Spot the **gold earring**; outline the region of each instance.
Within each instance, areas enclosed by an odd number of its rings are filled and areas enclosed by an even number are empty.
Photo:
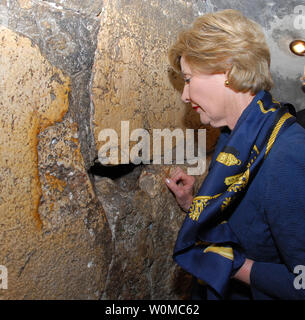
[[[229,87],[227,86],[229,86],[229,81],[227,79],[225,82],[225,86]]]

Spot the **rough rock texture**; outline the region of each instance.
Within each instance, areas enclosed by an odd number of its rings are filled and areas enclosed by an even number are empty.
[[[184,272],[173,262],[172,255],[176,237],[186,214],[179,207],[164,182],[165,177],[169,175],[174,166],[164,166],[152,165],[147,167],[138,166],[130,173],[120,178],[113,180],[96,176],[97,194],[104,208],[111,228],[114,245],[114,250],[104,293],[102,299],[179,299],[188,298],[191,277]],[[197,176],[196,191],[204,176]],[[186,166],[180,166],[185,170]]]
[[[51,65],[41,54],[39,50],[29,39],[22,37],[6,28],[0,27],[0,55],[1,59],[0,78],[1,88],[0,107],[1,117],[0,142],[1,147],[0,168],[0,187],[1,193],[0,204],[1,264],[7,266],[9,279],[9,289],[0,291],[1,297],[5,299],[96,299],[102,294],[111,255],[111,246],[107,245],[106,252],[104,247],[109,241],[110,233],[103,209],[96,198],[80,152],[77,124],[69,117],[64,118],[69,106],[68,95],[70,88],[70,79],[59,70]]]
[[[94,134],[98,150],[101,146],[98,137],[101,130],[107,128],[113,129],[118,133],[120,146],[121,142],[121,121],[129,121],[130,131],[139,128],[146,129],[152,137],[153,129],[196,128],[200,127],[200,123],[192,110],[182,102],[180,98],[181,80],[174,76],[169,68],[167,55],[168,49],[173,42],[178,31],[194,20],[194,11],[189,1],[144,1],[140,0],[126,1],[106,1],[104,2],[97,48],[93,70],[93,77],[91,87],[94,110],[93,114]],[[119,163],[121,163],[120,148],[119,146]],[[152,138],[150,151],[152,159]],[[173,91],[173,84],[178,89]],[[130,147],[134,146],[130,142]]]
[[[16,32],[23,34],[39,47],[42,54],[53,65],[65,71],[66,74],[70,76],[71,86],[72,87],[69,111],[74,121],[78,123],[79,131],[79,139],[86,169],[90,168],[96,156],[96,149],[93,135],[91,131],[89,85],[96,46],[96,38],[99,27],[99,15],[103,7],[101,0],[89,1],[76,0],[72,1],[48,1],[17,0],[13,1],[2,1],[0,7],[0,22]]]

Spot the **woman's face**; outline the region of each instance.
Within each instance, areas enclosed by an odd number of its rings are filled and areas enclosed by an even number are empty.
[[[182,55],[181,62],[181,70],[185,81],[184,88],[181,99],[186,103],[191,103],[192,106],[200,116],[200,121],[204,124],[209,124],[214,127],[219,127],[228,125],[227,120],[228,116],[226,106],[226,94],[228,89],[225,85],[226,78],[226,74],[216,74],[210,75],[201,73],[199,74],[192,72],[188,64]]]

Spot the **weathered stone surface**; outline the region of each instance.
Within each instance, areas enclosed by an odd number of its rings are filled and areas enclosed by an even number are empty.
[[[101,18],[101,23],[95,60],[93,68],[92,91],[92,100],[94,107],[93,119],[95,140],[98,150],[103,143],[98,141],[98,136],[101,130],[110,128],[115,130],[119,138],[119,151],[121,142],[121,121],[129,121],[130,132],[138,128],[142,128],[150,132],[150,151],[152,156],[153,149],[152,145],[153,129],[162,129],[167,128],[172,131],[177,128],[198,128],[200,123],[193,110],[182,102],[180,98],[182,85],[181,80],[169,70],[167,54],[170,46],[174,41],[178,30],[192,22],[194,18],[193,8],[188,1],[145,1],[133,0],[131,1],[105,1]],[[119,162],[122,160],[119,152]],[[135,144],[131,142],[130,147]]]
[[[9,10],[7,10],[8,20],[8,27],[29,37],[34,43],[38,45],[41,51],[53,65],[62,69],[71,76],[84,70],[86,70],[92,66],[92,60],[95,49],[96,35],[99,25],[99,21],[95,14],[89,10],[86,15],[80,14],[81,8],[85,11],[87,6],[91,6],[89,2],[83,2],[79,1],[79,7],[72,10],[73,5],[71,1],[65,1],[59,6],[51,5],[52,1],[45,1],[15,0],[6,5]],[[99,1],[94,1],[94,5],[101,8]]]
[[[24,189],[29,192],[28,196],[31,200],[31,210],[36,218],[39,227],[41,223],[37,212],[40,194],[40,189],[37,164],[38,158],[36,149],[37,145],[37,134],[49,126],[62,119],[68,108],[68,96],[70,81],[58,70],[54,69],[40,54],[38,48],[33,48],[29,40],[21,37],[5,28],[0,28],[1,40],[0,46],[1,54],[1,112],[2,131],[1,136],[1,170],[8,170],[9,174],[2,174],[2,177],[6,177],[7,182],[14,182],[11,188],[3,188],[2,192],[5,199],[14,204],[14,199],[9,197],[14,194],[18,197],[22,195],[21,201],[26,203],[26,200],[20,191]],[[19,192],[14,191],[15,187],[20,188]],[[38,91],[36,83],[41,85]],[[15,210],[9,210],[12,214]]]
[[[11,29],[26,36],[34,42],[40,49],[42,53],[48,60],[53,65],[65,71],[70,77],[72,90],[71,89],[70,111],[74,121],[78,123],[79,131],[79,139],[86,169],[90,168],[96,156],[96,149],[93,134],[91,130],[90,111],[90,100],[88,88],[91,75],[91,70],[94,58],[94,54],[96,47],[96,38],[99,27],[99,13],[102,8],[102,2],[98,0],[94,1],[43,1],[18,0],[6,2],[0,4],[0,23],[7,26]]]
[[[7,266],[9,279],[9,289],[0,291],[1,297],[5,299],[97,299],[101,295],[111,254],[111,247],[108,240],[110,235],[103,209],[97,201],[88,176],[85,170],[77,134],[77,124],[72,121],[70,117],[63,118],[68,110],[68,94],[70,90],[70,79],[43,58],[37,46],[33,46],[29,39],[22,37],[6,28],[0,26],[0,55],[1,59],[0,78],[1,88],[0,105],[0,117],[1,121],[0,134],[1,155],[0,160],[0,222],[1,246],[0,258],[1,264]],[[107,242],[107,251],[103,250]]]
[[[63,0],[44,0],[44,2],[48,4],[52,7],[62,10],[70,10],[78,14],[94,16],[99,16],[101,13],[103,9],[103,0],[88,1],[78,0],[71,0],[67,1]],[[21,0],[24,1],[31,1],[29,0]]]
[[[174,197],[165,184],[164,180],[175,166],[151,165],[136,167],[133,172],[128,174],[121,178],[113,180],[106,178],[95,177],[98,196],[105,210],[110,226],[114,243],[114,250],[104,293],[102,299],[180,299],[187,298],[188,289],[190,285],[191,277],[180,269],[174,262],[172,258],[173,249],[177,235],[186,214],[179,208]],[[195,191],[199,187],[206,173],[202,176],[196,176]],[[180,166],[186,171],[186,166]]]

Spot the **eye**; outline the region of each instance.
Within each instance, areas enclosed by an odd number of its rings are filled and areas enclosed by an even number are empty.
[[[185,83],[189,84],[191,79],[192,78],[185,78],[184,81]]]

